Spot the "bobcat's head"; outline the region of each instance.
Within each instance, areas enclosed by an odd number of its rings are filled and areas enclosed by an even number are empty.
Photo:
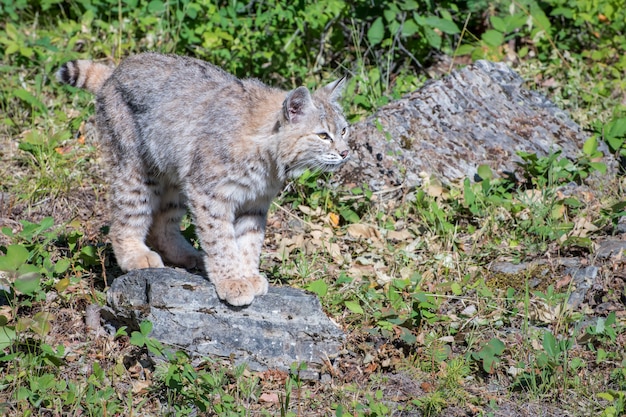
[[[297,177],[307,170],[316,171],[335,171],[345,163],[351,154],[348,145],[349,126],[337,101],[345,83],[345,78],[341,78],[319,89],[312,94],[306,87],[299,87],[289,92],[283,104],[283,123],[281,128],[285,134],[283,142],[282,158],[285,163],[288,176]]]

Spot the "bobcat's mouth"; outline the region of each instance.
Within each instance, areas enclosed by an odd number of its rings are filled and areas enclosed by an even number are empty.
[[[335,160],[331,162],[325,162],[321,168],[320,169],[327,172],[333,172],[337,170],[349,159],[349,155],[339,160]]]
[[[350,160],[350,155],[349,151],[345,150],[340,153],[336,154],[330,154],[326,157],[322,158],[321,163],[327,168],[325,169],[333,171],[337,169],[343,165],[349,158]]]
[[[349,159],[349,155],[346,158],[340,159],[335,158],[331,160],[327,160],[329,159],[315,161],[311,163],[307,164],[298,164],[293,166],[289,166],[285,169],[288,176],[294,178],[298,177],[303,174],[306,170],[313,172],[335,172]]]

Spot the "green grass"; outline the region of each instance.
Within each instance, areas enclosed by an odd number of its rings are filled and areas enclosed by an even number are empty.
[[[594,262],[594,243],[616,232],[615,225],[625,215],[623,177],[608,180],[602,193],[564,195],[559,188],[570,182],[583,183],[604,168],[596,161],[598,143],[604,140],[613,154],[626,156],[624,9],[614,0],[586,1],[528,1],[475,2],[468,10],[453,2],[403,2],[368,6],[370,2],[229,2],[225,4],[187,0],[173,2],[69,1],[0,1],[0,90],[0,282],[8,302],[0,307],[0,413],[8,415],[258,415],[386,416],[419,411],[426,416],[445,415],[452,406],[481,415],[495,415],[516,405],[567,410],[572,415],[620,416],[626,409],[626,326],[622,312],[564,308],[573,288],[553,259],[577,255]],[[578,162],[564,160],[557,153],[543,158],[524,154],[522,184],[494,177],[486,167],[478,168],[483,181],[446,189],[434,181],[402,199],[374,193],[364,186],[348,190],[327,188],[325,178],[307,174],[290,185],[271,213],[261,268],[277,283],[315,291],[327,313],[348,330],[348,342],[323,382],[301,380],[302,365],[295,363],[290,372],[274,371],[255,373],[214,358],[193,362],[186,352],[173,352],[155,367],[146,360],[147,351],[162,351],[162,345],[149,337],[149,323],[137,330],[121,329],[112,337],[89,331],[84,320],[89,304],[103,305],[107,283],[119,273],[106,240],[106,191],[97,141],[89,133],[93,96],[61,87],[53,80],[54,71],[65,61],[76,58],[117,59],[147,49],[193,55],[212,61],[239,76],[256,76],[276,86],[316,85],[343,73],[351,75],[345,107],[353,122],[423,83],[434,53],[465,59],[508,59],[533,88],[543,91],[593,135]],[[527,261],[547,259],[548,263],[512,276],[493,272],[487,267],[494,261]],[[619,305],[622,289],[607,284],[596,292],[598,304]],[[608,281],[620,282],[614,272],[624,265],[599,264]]]

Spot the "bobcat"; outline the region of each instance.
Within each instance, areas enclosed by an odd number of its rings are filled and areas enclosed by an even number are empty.
[[[126,58],[115,70],[103,64],[82,60],[67,62],[56,73],[60,82],[96,93],[96,124],[99,138],[104,146],[109,169],[111,212],[110,236],[117,261],[123,271],[164,266],[163,261],[188,268],[203,266],[221,299],[234,306],[249,305],[255,297],[267,294],[268,280],[258,270],[268,210],[272,200],[290,178],[297,177],[306,170],[335,171],[350,157],[347,142],[349,128],[338,101],[345,79],[339,79],[311,93],[306,87],[299,87],[289,92],[267,86],[255,79],[241,80],[206,62],[188,57],[144,53]],[[180,220],[189,207],[203,252],[198,251],[180,234]]]

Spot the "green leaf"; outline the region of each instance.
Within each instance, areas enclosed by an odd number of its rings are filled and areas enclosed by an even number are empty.
[[[610,151],[613,153],[617,152],[622,146],[626,141],[626,139],[614,137],[607,137],[609,136],[605,137],[605,141],[609,147]]]
[[[465,202],[468,206],[473,206],[476,200],[476,195],[473,191],[471,187],[470,182],[468,178],[465,178],[464,183],[464,192],[463,194]]]
[[[418,10],[420,6],[419,5],[416,1],[412,0],[405,0],[399,4],[400,9],[405,11]]]
[[[372,24],[367,33],[367,37],[369,42],[371,46],[375,46],[379,44],[382,40],[384,35],[384,30],[383,19],[379,16]]]
[[[20,245],[9,245],[7,248],[7,252],[5,256],[0,256],[0,271],[16,271],[25,263],[26,263],[29,257],[29,252],[24,246]]]
[[[148,5],[148,11],[152,14],[156,14],[161,13],[165,10],[165,6],[163,2],[160,0],[152,0]]]
[[[461,32],[458,27],[453,21],[445,19],[435,16],[430,16],[422,20],[424,24],[440,31],[447,34],[457,34]]]
[[[605,137],[610,138],[626,137],[626,118],[619,118],[621,119],[616,119],[607,124],[605,130]]]
[[[547,17],[541,8],[538,4],[533,2],[530,8],[530,12],[533,19],[535,25],[540,28],[540,30],[548,32],[545,34],[549,35],[549,33],[551,26],[550,20]]]
[[[400,327],[401,331],[401,336],[400,336],[403,341],[409,345],[416,343],[417,339],[417,337],[409,330],[403,327]]]
[[[575,9],[568,7],[558,7],[554,9],[553,9],[551,13],[552,16],[557,16],[561,15],[567,19],[572,19],[573,15],[573,10]]]
[[[472,54],[477,48],[473,45],[467,44],[463,44],[459,46],[455,52],[455,55],[459,56],[468,55]]]
[[[491,169],[489,165],[484,164],[480,165],[479,165],[477,169],[477,173],[480,178],[484,180],[489,180],[493,178],[493,174]]]
[[[608,401],[610,402],[614,401],[615,398],[611,393],[607,392],[604,392],[596,394],[597,397]]]
[[[39,224],[40,225],[40,229],[38,229],[42,232],[51,228],[54,226],[54,218],[49,216],[50,217],[45,217],[44,220],[43,218]]]
[[[551,332],[545,331],[543,339],[543,345],[544,349],[550,358],[555,358],[559,355],[558,346],[555,336]]]
[[[34,108],[36,108],[43,113],[47,113],[47,108],[44,103],[43,103],[37,98],[31,94],[31,93],[24,89],[20,89],[13,91],[13,95],[18,98],[25,102]]]
[[[589,165],[590,167],[599,172],[602,174],[605,174],[607,170],[607,167],[605,163],[597,162],[590,162]]]
[[[594,154],[597,150],[598,146],[598,142],[596,136],[593,136],[588,139],[585,142],[583,146],[583,153],[588,156],[590,156]]]
[[[424,29],[424,35],[427,41],[430,46],[438,50],[441,46],[442,41],[441,37],[436,31],[429,27],[425,26]]]
[[[505,33],[507,32],[507,26],[503,18],[499,17],[499,16],[494,15],[490,17],[490,21],[493,28],[494,29],[500,32]]]
[[[605,324],[608,326],[611,326],[615,324],[616,320],[616,315],[614,311],[612,311],[606,318]]]
[[[486,32],[482,34],[481,38],[487,45],[495,47],[498,46],[502,45],[504,41],[504,35],[500,32],[499,31],[490,29],[486,31]]]
[[[347,222],[352,223],[357,223],[361,220],[357,213],[350,209],[340,209],[340,214]]]
[[[11,346],[17,337],[16,331],[13,327],[5,326],[0,326],[0,352],[6,348]]]
[[[354,313],[360,314],[364,314],[364,311],[358,301],[355,301],[349,300],[344,302],[345,306],[351,311]]]
[[[324,297],[327,293],[328,287],[325,281],[321,279],[312,282],[307,285],[306,288],[307,290],[312,292],[316,294],[320,297]]]
[[[92,259],[96,259],[97,255],[96,249],[95,247],[91,245],[87,245],[87,246],[82,247],[80,253],[86,257]]]
[[[54,286],[55,290],[60,293],[62,293],[69,286],[70,282],[69,276],[59,280]]]
[[[51,313],[47,312],[38,312],[33,316],[33,320],[30,327],[32,331],[41,336],[49,333],[50,329],[50,323],[52,319]]]
[[[496,338],[492,338],[487,344],[480,349],[480,351],[472,353],[472,356],[476,359],[482,360],[483,365],[483,369],[488,373],[493,373],[495,367],[499,362],[500,360],[498,356],[504,352],[505,346],[503,342]]]
[[[139,347],[143,347],[146,343],[146,337],[142,334],[140,332],[134,331],[131,335],[130,340],[129,340],[132,346],[133,345]]]
[[[497,338],[492,338],[488,343],[495,355],[500,355],[504,352],[505,348],[505,344],[500,340]]]
[[[153,325],[150,321],[145,320],[140,323],[140,331],[142,335],[147,336],[148,336],[151,331],[152,331]]]
[[[56,262],[54,266],[54,270],[55,274],[59,275],[67,271],[70,265],[70,260],[63,258]]]
[[[128,335],[126,329],[127,331],[127,326],[120,326],[122,327],[118,328],[115,334],[114,338],[116,338],[116,339],[121,336],[126,336]]]
[[[605,320],[603,317],[599,317],[595,327],[595,333],[597,334],[601,334],[604,332],[605,328]]]
[[[406,37],[412,36],[413,35],[419,31],[420,27],[413,19],[409,20],[408,20],[403,24],[402,29],[402,35]]]
[[[14,282],[14,286],[17,291],[27,295],[32,295],[40,289],[40,275],[34,272],[30,272],[19,276]]]

